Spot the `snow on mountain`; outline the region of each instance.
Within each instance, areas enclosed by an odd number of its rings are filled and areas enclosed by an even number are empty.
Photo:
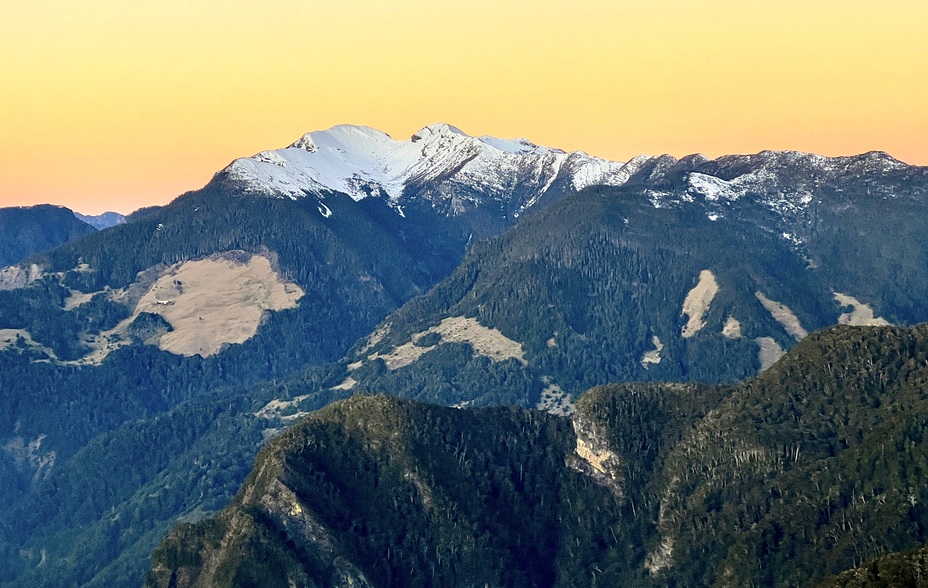
[[[823,205],[822,195],[831,193],[830,202],[848,189],[863,190],[872,198],[896,198],[895,186],[904,184],[909,176],[928,176],[928,168],[907,165],[882,152],[871,152],[853,156],[831,157],[793,151],[763,151],[752,155],[728,155],[711,161],[699,154],[678,160],[666,155],[643,162],[632,182],[646,185],[645,193],[654,207],[660,208],[695,204],[701,206],[710,221],[725,218],[734,213],[733,205],[741,199],[746,206],[759,206],[773,213],[778,222],[773,228],[782,233],[782,238],[799,247],[804,239],[798,235],[811,225],[814,207]]]
[[[603,160],[578,151],[571,153],[537,145],[525,139],[501,139],[487,136],[473,137],[450,125],[440,123],[424,127],[406,141],[396,141],[385,133],[363,126],[340,125],[327,130],[308,133],[287,148],[263,152],[251,157],[236,160],[223,171],[225,178],[251,193],[297,198],[310,194],[324,196],[326,192],[342,192],[357,200],[373,195],[386,197],[396,205],[408,187],[448,182],[453,188],[441,191],[442,196],[460,195],[452,186],[478,186],[478,191],[503,198],[520,186],[531,188],[535,193],[531,200],[522,204],[520,209],[529,205],[559,180],[566,180],[574,190],[593,185],[618,185],[625,182],[641,161],[637,159],[629,164]]]
[[[330,192],[341,192],[358,201],[371,196],[382,197],[402,217],[404,206],[423,203],[445,216],[456,216],[479,210],[509,224],[549,192],[556,198],[570,190],[579,190],[596,185],[618,186],[627,183],[642,186],[645,197],[656,207],[699,205],[710,220],[733,218],[734,208],[761,206],[778,220],[770,227],[798,246],[801,242],[802,229],[811,223],[811,210],[824,191],[841,193],[850,182],[871,185],[875,196],[892,197],[893,182],[874,183],[872,178],[926,173],[926,168],[911,167],[879,151],[848,157],[829,157],[792,151],[765,151],[751,155],[729,155],[711,161],[700,153],[677,159],[667,154],[655,157],[640,155],[627,162],[607,161],[579,151],[571,152],[540,146],[525,139],[503,139],[487,136],[474,137],[453,126],[441,123],[424,127],[405,141],[397,141],[384,132],[361,126],[342,125],[306,134],[288,147],[236,160],[220,173],[221,179],[248,193],[297,199],[311,194],[323,199]]]
[[[125,222],[125,215],[115,212],[110,211],[97,215],[85,215],[74,211],[74,216],[80,220],[92,226],[98,230],[102,230]]]

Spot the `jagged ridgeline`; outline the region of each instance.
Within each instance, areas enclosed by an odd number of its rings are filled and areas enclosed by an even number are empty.
[[[250,476],[229,508],[213,519],[176,528],[154,554],[149,586],[477,585],[728,586],[810,586],[887,553],[920,547],[928,538],[928,450],[928,326],[907,329],[887,327],[837,327],[809,336],[772,369],[748,383],[728,388],[687,385],[616,385],[597,388],[582,396],[572,419],[516,409],[449,409],[384,397],[356,397],[313,414],[263,449]]]
[[[214,520],[177,529],[156,552],[150,586],[419,585],[485,585],[501,586],[588,585],[595,576],[615,577],[615,567],[623,567],[618,553],[630,538],[610,523],[623,517],[622,487],[610,461],[602,485],[582,472],[592,467],[574,452],[578,443],[569,420],[514,408],[458,410],[387,397],[358,396],[317,412],[273,441],[258,457],[254,471],[230,507]],[[617,402],[632,413],[654,409],[653,448],[662,446],[695,416],[673,409],[685,391],[665,391],[652,387],[629,393],[641,402]],[[599,466],[610,446],[594,421],[584,456]],[[654,455],[637,456],[644,470],[653,465]],[[686,406],[694,405],[695,390],[685,390]]]
[[[603,382],[645,380],[731,382],[755,375],[812,331],[834,324],[911,324],[928,319],[928,211],[925,169],[901,166],[878,154],[832,160],[797,154],[769,153],[708,161],[698,158],[649,160],[620,187],[594,187],[529,215],[501,238],[478,244],[449,278],[391,315],[348,359],[357,390],[381,390],[440,403],[511,403],[559,409],[558,400]]]

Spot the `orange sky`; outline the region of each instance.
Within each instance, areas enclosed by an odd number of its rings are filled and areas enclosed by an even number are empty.
[[[343,123],[366,124],[404,139],[429,122],[449,122],[472,134],[527,138],[542,144],[624,161],[639,153],[683,155],[700,151],[710,156],[788,148],[837,156],[878,149],[910,163],[928,165],[928,2],[909,0],[855,1],[613,0],[534,1],[316,0],[162,0],[144,4],[110,0],[50,0],[38,2],[0,2],[0,207],[53,201],[87,213],[130,210],[170,200],[186,190],[199,188],[232,159],[288,144],[305,132]]]

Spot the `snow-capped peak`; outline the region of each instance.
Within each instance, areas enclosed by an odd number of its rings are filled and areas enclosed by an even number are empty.
[[[475,187],[474,191],[502,200],[509,198],[517,188],[529,188],[538,193],[533,200],[560,179],[575,190],[594,184],[617,185],[627,180],[629,172],[624,163],[602,160],[580,152],[570,153],[537,145],[525,139],[501,139],[489,136],[473,137],[456,127],[441,122],[422,127],[407,141],[396,141],[385,133],[365,126],[339,125],[326,130],[307,133],[287,148],[263,152],[251,157],[236,160],[222,172],[224,181],[230,181],[247,192],[296,198],[311,194],[322,196],[329,192],[342,192],[357,200],[370,196],[385,196],[395,204],[408,187],[435,183]],[[430,192],[433,201],[438,193],[448,195],[456,190],[447,187]]]
[[[452,125],[445,123],[435,123],[424,127],[411,136],[411,141],[416,142],[438,136],[457,135],[465,137],[470,137],[460,129]]]
[[[302,149],[310,153],[313,153],[317,151],[317,148],[315,144],[312,139],[312,133],[306,133],[299,139],[288,147],[293,148]]]

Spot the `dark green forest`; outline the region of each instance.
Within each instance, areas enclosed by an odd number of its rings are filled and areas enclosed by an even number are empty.
[[[596,388],[581,396],[573,420],[520,409],[450,409],[383,397],[355,397],[315,413],[262,450],[249,477],[230,506],[214,519],[178,527],[155,552],[149,586],[250,585],[331,585],[362,578],[376,586],[448,585],[771,586],[814,586],[843,571],[866,564],[869,570],[899,568],[899,559],[874,560],[884,554],[917,548],[928,541],[925,476],[928,458],[922,447],[928,424],[928,328],[834,328],[810,336],[765,375],[733,387],[630,383]],[[598,475],[584,461],[578,437],[599,456],[612,455]]]
[[[53,249],[71,240],[96,231],[92,226],[79,220],[72,211],[64,207],[49,205],[39,205],[28,207],[16,207],[0,208],[0,268],[12,265],[31,255]]]

